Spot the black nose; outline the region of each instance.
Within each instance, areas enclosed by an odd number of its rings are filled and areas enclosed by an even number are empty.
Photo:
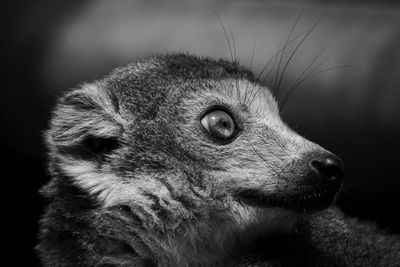
[[[337,157],[333,155],[325,155],[327,156],[322,156],[318,158],[314,158],[310,163],[311,168],[319,177],[324,178],[330,181],[334,184],[339,186],[341,183],[345,172],[345,168],[343,163],[342,160]]]

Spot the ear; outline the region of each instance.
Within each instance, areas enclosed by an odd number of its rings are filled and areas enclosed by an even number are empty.
[[[123,121],[119,111],[119,102],[115,95],[100,82],[95,84],[85,84],[80,88],[71,91],[61,98],[53,114],[51,122],[50,129],[46,134],[46,141],[52,155],[58,157],[73,159],[80,159],[96,161],[102,161],[106,155],[119,146],[119,138],[123,129]]]

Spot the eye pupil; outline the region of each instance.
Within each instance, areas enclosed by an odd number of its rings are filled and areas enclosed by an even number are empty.
[[[210,135],[214,138],[221,140],[226,141],[230,139],[234,136],[236,128],[235,122],[231,116],[227,112],[220,110],[214,110],[204,116],[201,120],[201,124]]]

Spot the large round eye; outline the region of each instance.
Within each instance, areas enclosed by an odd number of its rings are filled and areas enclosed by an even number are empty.
[[[234,121],[230,115],[224,111],[220,110],[215,110],[202,117],[201,122],[202,126],[206,129],[209,134],[218,139],[226,141],[234,136],[236,128]]]

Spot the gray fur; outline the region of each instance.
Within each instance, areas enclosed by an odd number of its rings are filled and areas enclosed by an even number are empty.
[[[234,63],[182,54],[154,56],[116,70],[103,79],[70,91],[59,102],[54,111],[46,137],[49,153],[49,169],[53,179],[41,191],[51,201],[41,220],[40,241],[37,249],[44,265],[51,266],[89,265],[146,266],[215,266],[219,265],[286,266],[395,266],[400,260],[399,237],[383,235],[373,227],[347,219],[335,208],[313,213],[330,205],[334,199],[334,193],[317,184],[307,188],[303,185],[310,156],[330,153],[293,132],[280,119],[278,107],[271,93],[254,79],[252,73]],[[202,115],[213,105],[229,109],[236,121],[240,132],[233,142],[222,145],[209,138],[199,122]],[[261,203],[255,205],[242,201],[242,197],[254,193]]]

